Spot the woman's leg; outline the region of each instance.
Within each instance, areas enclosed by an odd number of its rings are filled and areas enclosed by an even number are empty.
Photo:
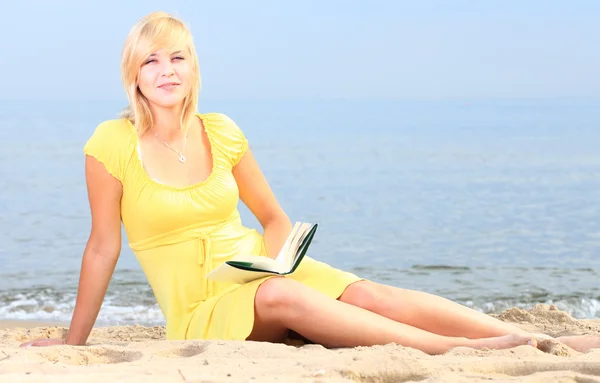
[[[268,341],[274,342],[283,340],[288,330],[292,330],[313,342],[329,347],[350,347],[394,343],[418,349],[430,354],[441,354],[454,347],[461,346],[476,348],[504,349],[529,344],[536,346],[535,339],[528,335],[512,334],[507,336],[479,339],[468,339],[464,337],[449,337],[436,334],[386,318],[373,312],[333,299],[296,281],[286,278],[272,278],[262,283],[257,292],[255,299],[255,317],[254,328],[247,340]]]
[[[516,333],[526,333],[517,327],[444,298],[424,292],[402,289],[369,281],[359,281],[349,286],[338,300],[363,308],[399,322],[441,335],[463,337],[471,339],[500,336]]]
[[[600,349],[600,335],[577,335],[573,336],[563,336],[555,338],[558,341],[568,346],[577,351],[585,353],[591,349]]]
[[[402,289],[367,281],[360,281],[349,286],[339,299],[343,302],[363,308],[399,322],[441,335],[455,337],[464,337],[472,339],[502,336],[512,334],[531,335],[511,324],[502,321],[444,298],[423,292]],[[600,348],[600,336],[572,336],[555,338],[559,341],[578,351],[585,352],[592,348]],[[543,335],[539,338],[549,338]]]

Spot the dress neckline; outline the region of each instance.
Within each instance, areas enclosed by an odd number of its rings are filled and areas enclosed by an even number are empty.
[[[136,150],[135,161],[138,167],[145,179],[158,187],[174,191],[185,191],[201,187],[207,184],[215,177],[217,169],[217,164],[215,142],[210,129],[204,117],[201,113],[196,113],[195,115],[200,121],[201,125],[201,129],[205,131],[207,135],[209,144],[209,149],[212,162],[212,167],[208,176],[203,180],[188,185],[180,186],[171,185],[155,179],[150,176],[144,167],[142,160],[138,154],[140,149],[139,144],[139,137],[135,127],[129,119],[127,122],[134,131],[135,148]]]

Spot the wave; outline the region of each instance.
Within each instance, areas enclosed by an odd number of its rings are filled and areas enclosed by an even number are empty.
[[[0,291],[0,319],[17,320],[31,320],[64,323],[70,322],[75,302],[76,292],[72,291],[65,292],[48,287],[26,290],[8,290]],[[136,324],[147,326],[164,325],[164,318],[149,289],[142,284],[129,286],[129,291],[114,291],[107,294],[95,324],[99,326],[120,325],[132,325]],[[553,304],[559,309],[567,312],[575,318],[600,318],[600,299],[593,297],[567,297],[551,296],[542,301],[521,297],[510,297],[504,296],[499,299],[490,300],[485,298],[456,300],[457,302],[482,312],[490,314],[496,314],[513,307],[528,309],[538,303]]]

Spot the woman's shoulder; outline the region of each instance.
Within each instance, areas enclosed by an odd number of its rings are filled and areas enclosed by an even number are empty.
[[[201,120],[207,132],[220,151],[230,159],[232,165],[236,164],[247,150],[248,146],[248,141],[245,134],[235,121],[227,114],[220,112],[211,112],[207,113],[197,114]]]
[[[136,137],[136,131],[132,124],[126,119],[121,118],[119,119],[115,119],[105,120],[96,125],[88,139],[86,146],[92,145],[107,146],[107,149],[112,149],[130,147],[134,144]]]
[[[117,178],[122,180],[124,169],[135,149],[136,132],[131,123],[127,119],[117,119],[105,120],[97,124],[84,146],[84,154],[95,158],[104,164],[108,171]]]
[[[130,137],[135,130],[130,122],[126,119],[122,118],[116,119],[110,119],[102,121],[96,125],[92,133],[91,137],[102,136],[108,138],[112,137],[116,139]]]
[[[207,128],[215,128],[215,130],[219,130],[222,132],[226,132],[241,131],[241,130],[234,120],[228,115],[222,112],[209,112],[205,113],[199,113],[197,114],[206,126],[208,124]]]

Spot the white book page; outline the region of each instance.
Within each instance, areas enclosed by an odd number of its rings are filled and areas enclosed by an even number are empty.
[[[288,249],[288,253],[286,259],[286,270],[291,270],[296,259],[298,249],[301,243],[306,236],[312,224],[306,223],[302,223],[299,227],[291,241]]]
[[[283,272],[285,268],[281,264],[275,260],[271,258],[265,256],[245,255],[238,255],[232,259],[232,261],[252,263],[252,267],[254,268],[279,272]]]
[[[284,268],[289,264],[289,256],[290,258],[289,249],[290,245],[293,238],[296,234],[301,225],[301,222],[296,222],[287,238],[278,255],[276,258],[277,262]]]

